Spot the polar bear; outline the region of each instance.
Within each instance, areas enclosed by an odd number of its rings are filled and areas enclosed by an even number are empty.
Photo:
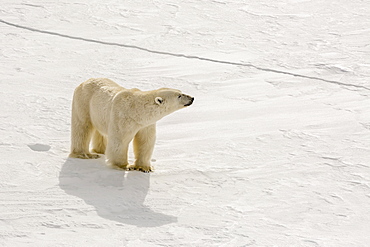
[[[130,170],[139,170],[145,172],[149,172],[153,170],[150,162],[154,147],[156,136],[156,122],[165,116],[175,111],[191,105],[195,99],[175,89],[165,88],[149,91],[142,91],[138,89],[127,89],[122,87],[109,79],[103,78],[92,78],[81,84],[75,89],[73,98],[72,109],[71,134],[71,150],[70,157],[74,158],[91,159],[98,158],[100,154],[105,154],[107,164],[114,168]],[[128,147],[133,138],[135,161],[133,165],[128,165]],[[91,140],[92,152],[89,149]]]

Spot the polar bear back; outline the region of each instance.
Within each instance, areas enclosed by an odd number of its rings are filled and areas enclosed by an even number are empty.
[[[76,108],[78,108],[81,115],[91,120],[94,127],[103,135],[107,135],[111,109],[113,100],[116,94],[126,89],[114,82],[106,78],[93,79],[88,80],[77,87],[75,91],[75,97],[79,99],[78,101],[74,102]]]

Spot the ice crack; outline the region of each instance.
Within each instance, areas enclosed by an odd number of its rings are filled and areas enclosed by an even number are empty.
[[[69,35],[55,32],[51,31],[42,30],[34,28],[12,23],[0,19],[0,23],[1,22],[7,25],[35,32],[51,35],[57,36],[70,39],[77,40],[105,45],[115,46],[133,49],[139,50],[155,54],[177,57],[189,59],[194,59],[202,61],[238,66],[248,67],[256,69],[262,71],[292,76],[302,78],[321,81],[333,84],[340,86],[351,87],[361,89],[370,90],[370,88],[365,86],[352,84],[333,80],[330,80],[318,77],[299,74],[281,70],[266,68],[254,65],[250,63],[242,62],[237,62],[227,61],[209,58],[192,55],[188,55],[179,53],[174,53],[163,51],[154,50],[139,46],[98,40]]]

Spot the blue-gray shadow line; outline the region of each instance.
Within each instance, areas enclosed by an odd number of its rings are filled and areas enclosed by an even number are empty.
[[[149,190],[150,182],[150,174],[135,171],[129,172],[116,170],[106,167],[102,158],[97,160],[81,160],[68,158],[62,167],[59,177],[59,186],[68,194],[81,198],[88,204],[94,207],[100,217],[125,224],[134,225],[140,227],[155,227],[177,222],[177,217],[155,212],[144,204],[145,199]]]
[[[98,40],[80,37],[63,34],[51,31],[42,30],[13,23],[5,21],[1,19],[0,20],[1,23],[18,28],[31,31],[70,39],[77,40],[105,45],[115,46],[133,49],[139,50],[155,54],[177,57],[189,59],[193,59],[210,62],[229,65],[248,67],[256,69],[262,71],[280,74],[302,78],[321,81],[342,86],[368,90],[370,90],[370,88],[365,86],[352,84],[333,80],[330,80],[318,77],[299,74],[281,70],[260,67],[247,62],[236,62],[207,58],[193,55],[189,55],[177,53],[173,53],[164,51],[159,51],[146,48],[134,45],[130,45],[119,43],[102,41]]]

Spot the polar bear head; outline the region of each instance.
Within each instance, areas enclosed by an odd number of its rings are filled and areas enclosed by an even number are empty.
[[[179,90],[167,88],[162,88],[160,89],[155,91],[155,103],[167,113],[165,114],[170,114],[170,113],[183,108],[189,106],[193,103],[194,99],[195,98],[185,94],[184,94]]]

